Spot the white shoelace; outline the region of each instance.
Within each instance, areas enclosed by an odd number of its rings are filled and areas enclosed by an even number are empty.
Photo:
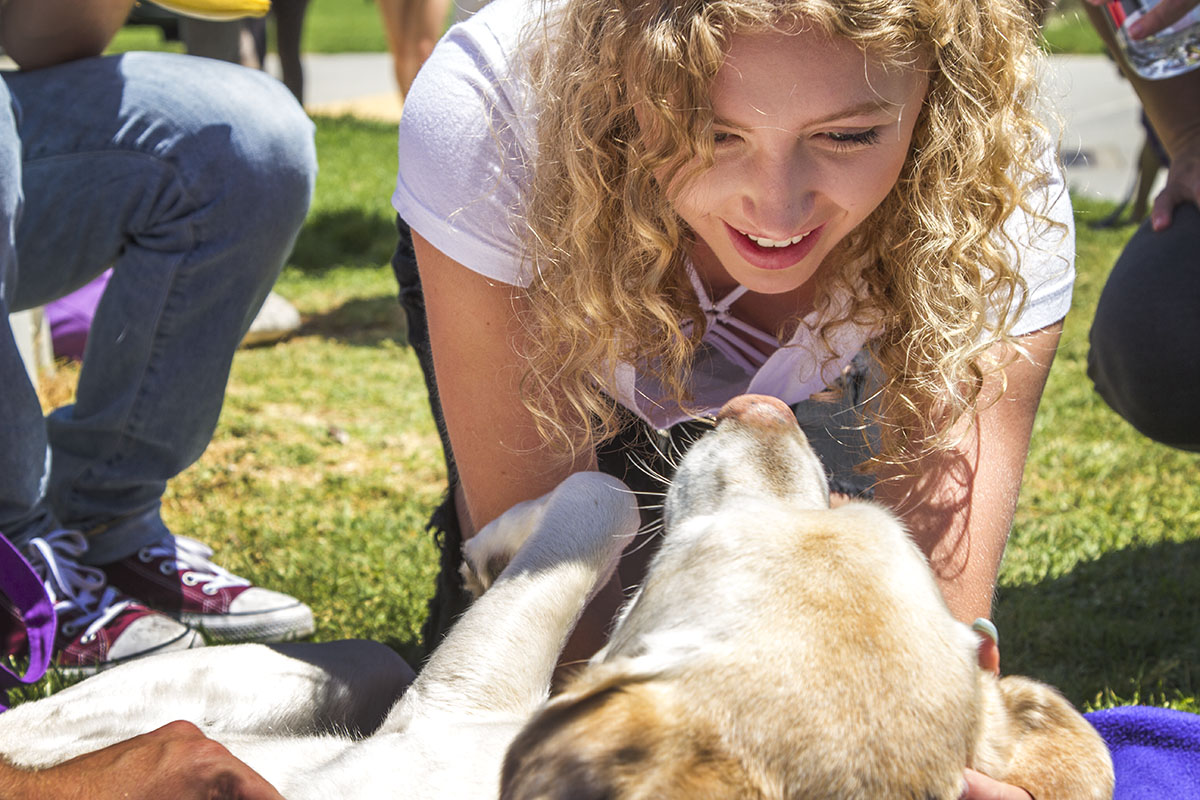
[[[87,550],[86,538],[78,531],[58,530],[30,541],[26,547],[38,555],[32,559],[32,565],[43,580],[44,586],[53,603],[56,614],[61,618],[72,612],[78,612],[78,616],[62,625],[64,632],[71,634],[86,626],[81,641],[86,643],[92,640],[100,630],[124,611],[133,601],[127,598],[119,599],[115,589],[106,585],[106,578],[101,570],[80,564],[78,560]]]
[[[185,585],[202,585],[201,590],[209,596],[224,588],[236,588],[250,585],[250,581],[233,574],[210,561],[213,551],[201,542],[179,535],[174,535],[144,547],[139,552],[139,558],[144,561],[162,557],[168,559],[161,564],[160,569],[177,571]]]

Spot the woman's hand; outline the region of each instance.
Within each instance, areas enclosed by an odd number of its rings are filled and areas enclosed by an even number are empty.
[[[1135,40],[1142,39],[1159,32],[1180,19],[1200,3],[1200,0],[1164,0],[1127,27],[1127,31],[1130,37]],[[1087,0],[1090,4],[1097,7],[1106,5],[1109,0]]]

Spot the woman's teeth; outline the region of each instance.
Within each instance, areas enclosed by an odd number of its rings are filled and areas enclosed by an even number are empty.
[[[781,248],[793,245],[803,240],[808,234],[798,235],[785,240],[775,240],[763,237],[760,237],[749,234],[743,234],[760,247]]]

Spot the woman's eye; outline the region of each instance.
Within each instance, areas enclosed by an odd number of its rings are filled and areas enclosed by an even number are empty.
[[[861,131],[849,132],[830,132],[826,134],[827,138],[840,148],[843,149],[876,144],[880,138],[877,127]]]
[[[713,136],[713,142],[715,145],[719,145],[736,141],[739,137],[734,133],[727,131],[714,131]]]

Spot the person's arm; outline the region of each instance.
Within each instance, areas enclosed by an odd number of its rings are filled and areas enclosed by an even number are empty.
[[[898,511],[918,544],[928,557],[947,603],[955,617],[968,623],[978,618],[990,618],[995,581],[1015,511],[1035,415],[1061,332],[1061,321],[1020,338],[1031,359],[1020,357],[1007,367],[1007,388],[1001,398],[980,410],[975,424],[954,449],[942,455],[928,457],[920,466],[920,474],[902,480],[885,482],[877,489],[877,498]],[[1000,392],[1000,375],[987,377],[981,397],[985,403]]]
[[[222,745],[206,737],[191,723],[177,721],[153,731],[44,770],[25,770],[14,767],[0,758],[0,800],[162,800],[207,800],[216,797],[232,800],[283,800],[282,796],[264,779],[235,757]]]
[[[521,401],[520,382],[526,366],[520,354],[523,333],[517,320],[522,301],[519,289],[488,279],[446,256],[414,232],[413,236],[428,321],[438,392],[469,513],[469,536],[516,503],[542,496],[573,472],[595,468],[594,452],[580,453],[577,458],[552,455],[542,446],[531,415]]]
[[[23,69],[35,69],[101,54],[128,16],[135,0],[3,0],[0,4],[0,43],[11,58]]]
[[[955,449],[942,456],[926,458],[917,477],[881,484],[876,498],[898,510],[919,546],[927,555],[950,610],[961,622],[990,617],[996,578],[1014,516],[1035,415],[1061,333],[1062,321],[1020,338],[1031,358],[1020,358],[1007,366],[1007,384],[1003,396],[979,412],[976,424]],[[1030,800],[1027,791],[967,770],[965,800]],[[986,401],[1000,393],[1000,376],[988,376],[981,396]],[[986,657],[981,647],[981,666],[997,670],[999,657],[993,644]],[[998,349],[994,356],[1003,357],[1004,351]]]
[[[520,382],[526,366],[521,354],[523,333],[518,318],[523,298],[515,287],[490,280],[448,257],[413,231],[413,240],[425,301],[438,393],[460,479],[460,521],[465,539],[517,503],[539,497],[553,489],[573,472],[596,469],[595,450],[556,456],[543,447],[532,417],[521,401]],[[615,578],[592,601],[563,654],[563,664],[591,656],[602,643],[622,596]]]
[[[1172,78],[1157,80],[1147,80],[1131,72],[1118,54],[1117,59],[1140,100],[1148,118],[1171,160],[1166,186],[1154,201],[1150,222],[1156,231],[1169,226],[1174,207],[1183,203],[1200,204],[1200,69]],[[1094,26],[1114,55],[1119,53],[1101,9],[1088,5],[1086,10]],[[1167,5],[1166,1],[1154,10]],[[1194,6],[1196,0],[1187,0]]]

